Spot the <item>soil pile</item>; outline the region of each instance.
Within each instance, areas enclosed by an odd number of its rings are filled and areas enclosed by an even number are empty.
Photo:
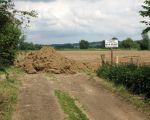
[[[23,68],[28,74],[32,74],[36,73],[40,71],[49,72],[57,74],[66,73],[73,74],[81,70],[89,69],[88,68],[88,64],[84,63],[82,63],[72,60],[69,59],[56,52],[55,49],[48,47],[43,47],[42,49],[36,52],[32,52],[27,55],[23,60],[17,60],[16,65]]]

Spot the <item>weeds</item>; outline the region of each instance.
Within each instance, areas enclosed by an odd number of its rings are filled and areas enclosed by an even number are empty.
[[[9,77],[4,80],[0,81],[0,120],[11,120],[11,114],[13,110],[14,104],[16,103],[18,94],[19,94],[19,88],[20,82],[16,79],[16,75],[13,73],[16,73],[17,75],[18,72],[19,71],[13,68],[8,68],[6,69],[9,74]]]

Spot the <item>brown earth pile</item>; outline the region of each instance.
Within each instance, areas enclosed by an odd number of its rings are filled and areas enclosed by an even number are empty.
[[[32,74],[36,73],[40,71],[55,73],[55,74],[68,73],[72,74],[77,72],[81,70],[84,70],[89,68],[89,65],[85,63],[82,63],[72,60],[69,59],[56,52],[53,48],[47,47],[43,47],[42,49],[36,52],[32,52],[27,55],[23,60],[17,60],[16,65],[23,68],[27,73]]]

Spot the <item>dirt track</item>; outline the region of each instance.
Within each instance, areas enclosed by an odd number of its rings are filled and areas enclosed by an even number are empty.
[[[16,110],[16,111],[13,116],[13,120],[64,120],[65,116],[60,108],[60,107],[54,95],[54,90],[56,89],[60,89],[65,91],[69,93],[77,99],[83,106],[83,107],[90,118],[92,120],[147,120],[144,115],[136,110],[133,106],[129,105],[125,102],[120,99],[114,94],[96,84],[89,80],[89,76],[88,76],[82,73],[74,75],[57,75],[50,79],[45,79],[48,77],[46,77],[42,74],[32,75],[28,75],[24,76],[23,85]]]
[[[13,119],[11,120],[65,120],[64,117],[64,115],[59,106],[55,97],[54,96],[53,88],[52,87],[46,79],[40,74],[36,74],[38,75],[27,75],[24,77],[23,84],[19,98],[17,106],[16,111],[13,116]]]

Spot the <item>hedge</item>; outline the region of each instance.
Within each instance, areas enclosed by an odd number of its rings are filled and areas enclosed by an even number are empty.
[[[130,91],[134,94],[143,94],[145,96],[146,100],[147,98],[150,99],[150,66],[141,65],[139,66],[132,64],[121,64],[117,65],[115,64],[113,65],[105,64],[101,66],[100,66],[97,71],[97,75],[100,77],[107,79],[114,82],[117,85],[123,85]]]

